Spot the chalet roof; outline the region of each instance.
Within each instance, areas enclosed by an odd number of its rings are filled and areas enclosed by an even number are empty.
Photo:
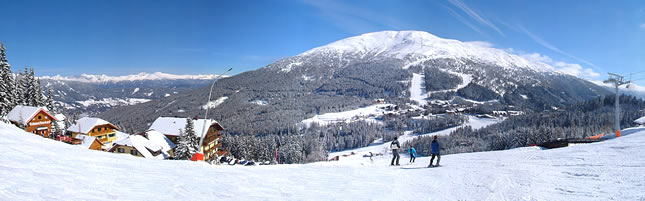
[[[78,135],[74,138],[81,140],[81,146],[86,147],[84,148],[89,148],[96,139],[96,137],[84,135]],[[101,142],[99,141],[98,141],[99,143]]]
[[[101,125],[109,125],[117,129],[117,127],[108,122],[104,120],[99,118],[89,117],[84,117],[78,120],[77,120],[75,124],[70,127],[66,130],[78,133],[84,133],[86,134],[95,127]]]
[[[37,107],[29,106],[17,105],[8,113],[7,118],[11,121],[16,122],[23,125],[25,125],[29,122],[26,122],[30,120],[41,111],[44,111],[55,122],[56,118],[48,112],[48,110],[44,107]]]
[[[162,147],[162,151],[167,152],[175,148],[176,146],[175,144],[162,133],[155,130],[148,130],[150,131],[146,131],[147,138],[152,142]]]
[[[644,116],[642,117],[641,117],[635,120],[634,122],[640,124],[645,124],[645,116]]]
[[[157,131],[147,131],[146,134],[149,137],[147,138],[142,135],[123,135],[119,136],[117,142],[116,140],[114,144],[113,149],[118,145],[133,147],[146,158],[150,158],[163,159],[169,157],[169,151],[177,146],[169,140],[165,135]],[[162,154],[155,155],[151,152],[157,152],[159,150]]]
[[[148,130],[155,130],[164,134],[167,135],[179,136],[180,130],[183,131],[186,125],[186,118],[164,117],[158,117],[152,124]],[[208,119],[200,119],[198,120],[193,120],[195,133],[198,136],[204,136],[208,128],[204,129],[204,125],[215,125],[221,130],[223,130],[222,126],[218,122],[214,120]]]

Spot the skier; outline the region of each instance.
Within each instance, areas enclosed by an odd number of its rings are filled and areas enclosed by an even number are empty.
[[[416,158],[416,151],[414,147],[411,147],[408,151],[410,155],[410,163],[414,163]]]
[[[394,137],[394,142],[393,140],[390,146],[391,150],[392,148],[393,158],[391,162],[391,166],[393,166],[395,165],[394,163],[396,159],[396,167],[397,166],[401,165],[399,163],[400,156],[399,153],[400,145],[398,141],[398,137]]]
[[[429,165],[427,166],[430,167],[437,167],[439,166],[440,158],[440,146],[437,140],[438,136],[435,135],[431,144],[431,160]],[[436,165],[433,166],[432,164],[435,157],[435,156],[437,157],[437,161]]]

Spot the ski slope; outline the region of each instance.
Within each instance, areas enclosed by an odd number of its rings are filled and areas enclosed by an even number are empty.
[[[421,134],[420,135],[414,134],[410,131],[406,131],[403,135],[398,137],[400,144],[413,140],[414,138],[429,135],[436,135],[441,136],[448,135],[455,130],[462,127],[469,126],[473,129],[477,129],[485,127],[503,121],[503,119],[499,119],[479,118],[471,115],[467,115],[469,120],[462,125],[446,129],[434,132]],[[330,157],[346,155],[350,155],[352,152],[356,154],[361,156],[370,152],[374,154],[379,153],[391,153],[389,146],[392,141],[389,141],[383,144],[381,139],[369,146],[361,148],[330,153]]]
[[[431,169],[423,168],[428,162],[428,158],[418,158],[416,164],[400,167],[388,167],[389,156],[376,157],[372,164],[367,158],[358,157],[348,160],[344,156],[339,162],[322,162],[310,164],[243,167],[232,166],[212,166],[205,163],[185,161],[161,161],[134,157],[124,154],[115,154],[88,150],[43,138],[27,133],[4,123],[0,123],[0,177],[0,200],[333,200],[640,200],[645,199],[645,160],[645,128],[637,128],[624,131],[624,137],[593,144],[582,145],[552,150],[526,148],[503,151],[452,155],[442,157],[442,167]]]

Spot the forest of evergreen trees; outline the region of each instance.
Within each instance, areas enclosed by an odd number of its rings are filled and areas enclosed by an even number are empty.
[[[476,130],[469,127],[460,128],[454,131],[448,136],[439,138],[442,148],[442,154],[448,154],[509,149],[547,142],[559,138],[569,139],[574,138],[583,138],[598,134],[608,134],[613,133],[614,121],[614,96],[605,96],[586,101],[553,111],[548,111],[517,116],[512,116],[500,123]],[[645,115],[645,101],[631,96],[620,95],[621,116],[620,120],[622,128],[632,126],[633,120]],[[430,151],[431,136],[417,137],[413,141],[403,144],[405,148],[412,146],[422,155],[428,155]]]
[[[43,91],[39,79],[35,77],[34,69],[32,68],[25,67],[24,71],[20,72],[16,74],[12,73],[11,67],[6,56],[6,51],[4,44],[0,43],[0,116],[6,116],[16,105],[37,106],[43,106],[55,113],[57,112],[52,97],[51,90],[48,88],[46,95]]]

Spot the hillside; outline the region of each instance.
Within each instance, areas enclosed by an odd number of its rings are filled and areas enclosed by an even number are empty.
[[[39,137],[22,131],[11,125],[0,123],[0,135],[4,138],[0,143],[0,171],[7,174],[0,174],[0,200],[48,200],[55,199],[78,200],[245,200],[409,200],[637,200],[645,198],[642,188],[645,184],[645,160],[645,127],[624,129],[623,137],[602,142],[551,150],[525,148],[503,151],[448,155],[441,158],[443,167],[431,169],[422,168],[428,164],[429,157],[418,158],[416,164],[399,167],[388,167],[389,156],[377,157],[373,163],[359,155],[343,157],[337,162],[323,162],[301,165],[282,165],[243,167],[235,166],[213,166],[202,163],[186,161],[158,161],[117,154],[93,151]]]
[[[298,55],[280,60],[259,69],[243,73],[218,81],[213,90],[213,101],[220,100],[207,105],[213,110],[210,117],[222,122],[231,134],[276,134],[296,125],[303,120],[327,113],[343,112],[371,106],[375,99],[384,99],[388,103],[399,105],[425,106],[425,101],[440,100],[466,107],[485,106],[494,108],[537,111],[569,104],[608,94],[607,90],[590,82],[555,71],[551,66],[497,49],[484,46],[474,43],[440,38],[429,33],[418,31],[381,31],[348,38],[315,48]],[[99,115],[103,118],[121,124],[135,131],[145,130],[157,116],[175,116],[186,117],[203,116],[210,87],[200,89],[140,104],[112,109]],[[436,111],[426,108],[433,113],[445,112],[446,108]]]
[[[39,77],[45,90],[48,88],[52,90],[52,97],[61,108],[65,108],[70,113],[85,113],[91,115],[97,114],[118,106],[133,105],[175,95],[182,92],[198,89],[209,85],[218,76],[213,74],[203,75],[177,75],[158,72],[154,73],[142,73],[130,75],[116,76],[82,74],[79,76],[45,76]]]

